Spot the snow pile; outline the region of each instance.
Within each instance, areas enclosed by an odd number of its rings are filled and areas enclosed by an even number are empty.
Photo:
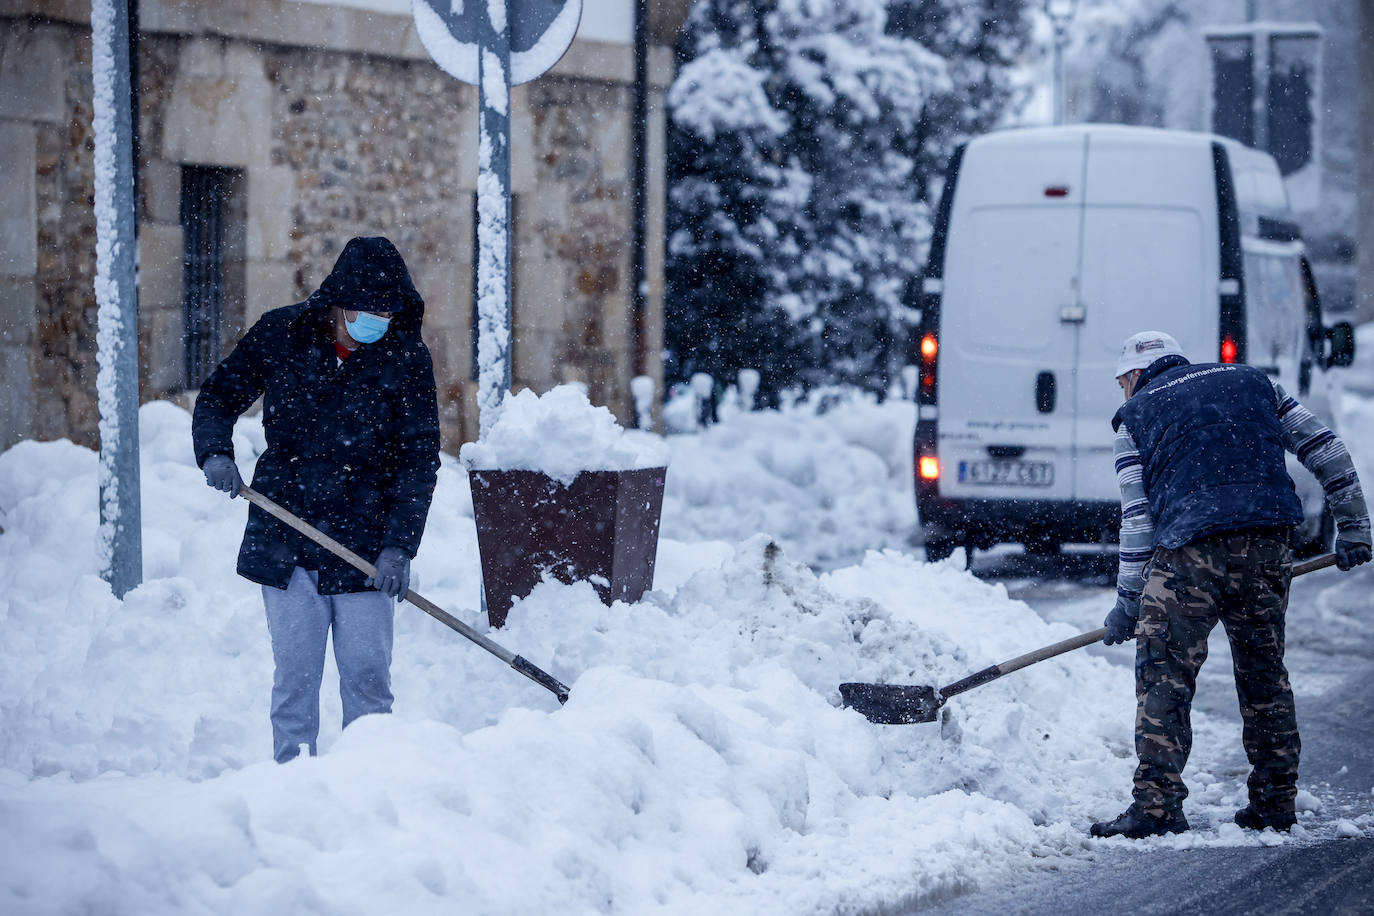
[[[856,393],[821,411],[811,402],[772,411],[745,412],[722,408],[721,422],[694,435],[668,437],[673,453],[672,471],[667,475],[662,531],[664,536],[687,541],[740,541],[759,531],[774,536],[792,558],[821,567],[860,560],[867,548],[906,549],[916,524],[912,463],[915,407],[911,402],[890,399],[882,404]]]
[[[190,455],[188,415],[159,403],[143,409],[146,582],[119,603],[94,575],[95,455],[68,443],[23,443],[0,457],[0,811],[0,910],[7,912],[425,912],[808,913],[890,906],[976,885],[1042,854],[1081,851],[1088,818],[1119,809],[1132,767],[1129,677],[1084,652],[1046,662],[951,701],[941,724],[882,728],[837,705],[842,680],[940,684],[1072,633],[949,563],[929,565],[895,552],[870,553],[860,565],[817,576],[765,535],[726,545],[664,540],[657,588],[635,605],[602,606],[590,584],[542,583],[492,636],[572,686],[567,707],[415,609],[398,609],[394,672],[397,712],[340,731],[333,667],[326,671],[320,758],[270,764],[270,651],[257,588],[232,574],[246,506],[205,487]],[[479,631],[477,553],[462,469],[446,456],[414,585]],[[740,453],[758,454],[779,421],[760,414],[734,425]],[[246,469],[261,444],[259,426],[244,420],[236,449]],[[846,423],[873,428],[857,414],[811,418],[839,443]],[[740,477],[740,502],[759,501],[760,476]]]
[[[619,471],[666,466],[670,454],[660,438],[644,432],[622,428],[607,408],[592,405],[581,387],[563,384],[540,396],[527,389],[504,399],[497,421],[480,441],[463,445],[460,453],[463,464],[472,470],[513,469],[540,471],[568,485],[581,471]]]

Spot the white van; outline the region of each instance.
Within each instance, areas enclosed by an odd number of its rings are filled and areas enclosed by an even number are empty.
[[[1155,328],[1175,335],[1193,362],[1238,361],[1261,366],[1326,422],[1331,423],[1326,369],[1353,359],[1353,333],[1349,323],[1323,327],[1316,291],[1274,159],[1223,137],[1104,124],[1001,131],[978,138],[956,151],[949,168],[920,289],[918,426],[915,438],[916,495],[928,558],[941,559],[958,547],[984,548],[1014,540],[1037,552],[1055,552],[1064,541],[1113,541],[1120,514],[1110,421],[1122,399],[1112,376],[1122,341],[1133,332]],[[1309,517],[1298,537],[1311,546],[1324,534],[1322,488],[1290,457],[1290,467]]]

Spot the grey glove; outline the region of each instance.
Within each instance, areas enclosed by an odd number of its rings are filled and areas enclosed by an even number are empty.
[[[1140,599],[1130,600],[1118,594],[1115,605],[1104,620],[1106,631],[1103,642],[1108,646],[1126,642],[1133,638],[1140,610]]]
[[[235,463],[230,457],[218,453],[206,459],[202,468],[208,485],[218,490],[229,493],[231,498],[238,497],[243,482]]]
[[[1374,553],[1369,545],[1341,538],[1337,538],[1334,549],[1339,569],[1347,571],[1358,565],[1368,562],[1374,557]]]
[[[367,579],[365,584],[381,591],[391,597],[403,600],[409,589],[410,571],[410,557],[399,547],[386,547],[380,553],[375,563],[376,576]]]

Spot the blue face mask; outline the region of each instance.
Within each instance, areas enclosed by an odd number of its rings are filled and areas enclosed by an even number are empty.
[[[356,319],[352,321],[345,320],[348,333],[352,338],[360,343],[373,343],[380,339],[386,332],[390,322],[390,318],[383,318],[365,311],[360,311]]]

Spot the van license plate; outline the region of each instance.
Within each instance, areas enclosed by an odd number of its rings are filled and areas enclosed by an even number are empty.
[[[960,461],[958,471],[958,478],[961,483],[1038,487],[1052,486],[1054,480],[1054,467],[1052,463],[1043,461],[1023,461],[984,460],[980,461]]]

